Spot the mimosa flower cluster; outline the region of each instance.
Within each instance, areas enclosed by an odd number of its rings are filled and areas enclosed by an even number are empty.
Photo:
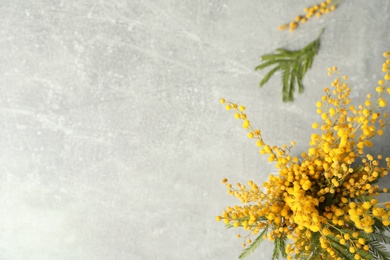
[[[284,24],[280,26],[278,26],[278,30],[284,30],[288,28],[290,32],[294,31],[298,26],[301,23],[306,23],[310,18],[315,17],[320,17],[323,15],[333,11],[336,9],[337,4],[338,3],[331,0],[327,0],[318,4],[308,7],[303,10],[305,14],[296,16],[295,20],[291,22],[288,24]]]
[[[299,157],[290,155],[290,151],[295,143],[279,147],[268,144],[264,139],[260,130],[253,128],[245,112],[245,107],[221,99],[227,110],[233,110],[235,118],[242,121],[242,127],[248,131],[248,137],[255,140],[261,154],[267,156],[270,162],[275,162],[279,174],[270,176],[261,186],[250,180],[246,185],[238,183],[234,186],[226,178],[222,182],[226,185],[229,194],[239,199],[243,205],[229,206],[221,215],[216,217],[218,221],[222,221],[229,227],[241,228],[247,232],[242,238],[244,247],[251,250],[265,238],[275,242],[276,258],[280,254],[288,259],[390,259],[390,255],[382,244],[390,244],[390,238],[383,233],[390,230],[390,203],[381,203],[378,197],[380,193],[387,193],[388,189],[380,186],[379,179],[389,174],[390,158],[385,158],[381,155],[374,156],[366,152],[366,148],[373,146],[372,138],[384,135],[384,129],[389,123],[388,114],[383,111],[387,104],[386,99],[390,91],[390,52],[385,52],[384,56],[386,60],[382,68],[384,75],[375,88],[375,94],[368,94],[362,105],[353,105],[350,98],[351,89],[348,85],[346,76],[339,76],[336,66],[328,69],[328,74],[335,77],[330,87],[325,89],[321,100],[315,104],[320,120],[312,125],[314,132],[311,136],[308,151],[303,153]]]

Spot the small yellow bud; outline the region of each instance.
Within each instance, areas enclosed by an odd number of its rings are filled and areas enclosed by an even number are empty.
[[[284,25],[278,26],[278,30],[283,30],[287,28],[287,24],[282,24]]]
[[[378,103],[380,107],[385,107],[386,105],[386,101],[382,98],[380,98]]]
[[[249,120],[245,120],[243,124],[243,128],[246,129],[248,128],[250,124]]]
[[[223,104],[227,101],[223,98],[221,98],[220,101],[221,104]]]
[[[256,143],[256,145],[260,147],[264,145],[264,142],[262,140],[258,140]]]
[[[371,205],[371,203],[366,201],[366,202],[363,203],[362,207],[365,209],[370,209]]]

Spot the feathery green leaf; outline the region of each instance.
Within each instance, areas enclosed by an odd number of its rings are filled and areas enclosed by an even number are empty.
[[[240,254],[239,259],[243,259],[252,253],[261,243],[264,239],[264,235],[267,234],[268,228],[268,226],[264,228],[264,229],[254,241],[248,247],[244,249],[242,253]]]
[[[385,227],[382,221],[376,218],[374,218],[375,223],[374,225],[375,233],[382,233],[386,231],[387,229],[386,225]]]
[[[264,61],[277,60],[283,60],[283,59],[288,61],[292,60],[292,58],[291,54],[287,54],[281,53],[277,54],[273,53],[271,54],[266,54],[262,56],[261,55],[261,59],[264,63]]]
[[[255,70],[260,70],[265,68],[269,66],[277,63],[282,64],[289,62],[290,62],[289,60],[281,59],[273,59],[263,63],[255,68]]]
[[[390,244],[390,237],[384,234],[378,233],[371,233],[370,236],[372,240],[377,241],[381,243]]]
[[[279,54],[282,54],[293,55],[298,53],[298,51],[292,51],[285,49],[279,48],[274,51],[281,53]]]
[[[261,88],[267,81],[268,83],[268,81],[275,72],[281,69],[282,68],[278,66],[274,68],[266,74],[266,76],[261,80],[259,84]]]
[[[304,88],[302,81],[305,74],[306,74],[307,70],[311,68],[314,58],[317,54],[319,49],[319,37],[310,43],[302,49],[294,51],[283,49],[276,49],[274,53],[266,54],[261,57],[262,63],[255,68],[255,70],[260,70],[270,66],[275,65],[275,66],[272,70],[268,72],[260,82],[260,86],[263,86],[274,74],[277,71],[281,68],[283,68],[282,80],[283,88],[283,101],[293,101],[293,96],[295,84],[297,83],[299,88],[299,93],[302,93]]]
[[[378,241],[368,241],[367,243],[369,244],[370,248],[369,252],[376,258],[374,259],[383,260],[389,260],[390,258],[390,253],[389,253],[384,245]]]
[[[339,243],[339,239],[334,236],[329,236],[331,235],[327,236],[328,240],[329,241],[330,241],[331,246],[335,251],[338,255],[344,259],[349,260],[354,260],[354,256],[352,253],[351,254],[347,248]]]
[[[283,67],[283,74],[282,78],[283,88],[283,101],[285,102],[289,101],[289,87],[290,71],[290,67]]]
[[[282,255],[282,257],[287,257],[286,248],[286,238],[284,237],[275,237],[274,246],[275,244],[274,249],[272,259],[273,260],[279,259],[279,256]]]
[[[300,69],[298,69],[297,77],[298,89],[299,93],[302,93],[304,89],[302,81],[302,73]]]

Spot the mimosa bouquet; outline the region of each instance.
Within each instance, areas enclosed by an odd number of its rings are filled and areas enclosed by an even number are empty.
[[[233,185],[226,179],[222,180],[230,194],[240,200],[242,205],[228,206],[216,220],[224,222],[228,227],[241,228],[247,233],[242,237],[244,250],[239,258],[243,258],[255,250],[264,239],[272,240],[275,246],[272,259],[283,257],[289,259],[339,259],[390,259],[390,254],[386,249],[385,244],[390,244],[390,236],[386,235],[390,228],[390,202],[381,202],[379,197],[380,193],[388,193],[388,189],[380,186],[380,179],[388,174],[390,167],[390,157],[385,158],[381,155],[374,156],[366,152],[366,148],[373,146],[372,137],[383,135],[385,127],[389,124],[388,114],[383,111],[386,106],[386,97],[390,92],[390,51],[383,54],[387,59],[383,65],[384,78],[378,81],[374,94],[368,94],[363,104],[356,106],[352,105],[349,95],[351,90],[348,85],[346,76],[340,76],[336,67],[328,68],[328,74],[335,77],[330,88],[325,88],[322,100],[317,102],[317,112],[321,119],[319,123],[314,121],[309,150],[298,157],[292,156],[290,152],[295,143],[278,147],[265,143],[260,130],[253,128],[245,113],[245,107],[221,99],[221,103],[226,105],[226,109],[235,111],[234,116],[243,122],[243,128],[248,131],[248,137],[255,140],[261,154],[268,156],[269,162],[275,162],[278,174],[270,176],[261,186],[250,180],[247,185],[240,184]]]

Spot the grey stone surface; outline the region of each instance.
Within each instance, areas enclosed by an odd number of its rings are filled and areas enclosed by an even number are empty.
[[[218,101],[221,96],[245,105],[252,123],[263,131],[265,140],[278,145],[295,140],[298,144],[294,152],[300,152],[308,147],[312,122],[316,121],[315,103],[331,80],[327,75],[327,67],[335,65],[350,78],[353,99],[360,101],[374,88],[381,75],[382,52],[390,50],[389,17],[389,1],[344,1],[336,12],[310,22],[293,33],[276,31],[277,26],[294,18],[313,1],[225,1],[221,0],[199,1],[182,0],[50,1],[46,0],[16,1],[2,0],[0,4],[0,217],[0,260],[29,259],[33,260],[104,259],[236,259],[242,249],[232,230],[227,230],[214,219],[228,205],[239,203],[229,196],[220,181],[224,176],[234,181],[245,182],[250,179],[260,182],[276,169],[259,154],[231,113],[225,111]],[[316,37],[322,27],[326,27],[319,55],[304,80],[305,94],[295,96],[295,103],[282,103],[280,80],[274,77],[262,90],[257,86],[265,72],[253,72],[261,55],[280,47],[301,48]],[[266,242],[250,259],[269,259],[273,248]],[[389,152],[389,134],[385,134],[375,152]]]

